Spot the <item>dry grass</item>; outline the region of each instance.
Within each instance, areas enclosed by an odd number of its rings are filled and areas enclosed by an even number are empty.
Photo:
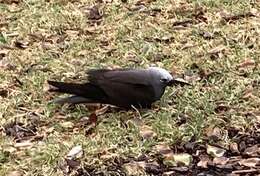
[[[50,1],[38,0],[25,0],[21,2],[10,4],[8,0],[3,0],[0,5],[0,123],[3,128],[0,140],[0,172],[3,176],[12,171],[18,171],[27,175],[63,175],[59,165],[71,148],[76,145],[82,145],[85,154],[81,159],[81,165],[92,165],[102,172],[112,173],[106,166],[108,161],[118,158],[135,158],[144,153],[149,154],[153,153],[153,147],[159,143],[174,145],[177,141],[186,142],[192,138],[198,141],[205,139],[207,129],[217,126],[224,135],[230,127],[236,128],[241,132],[251,129],[259,122],[260,96],[259,88],[260,74],[259,64],[260,52],[260,37],[259,4],[255,1],[249,1],[239,0],[235,1],[223,0],[210,1],[206,0],[198,1],[192,0],[180,1],[166,0],[148,1],[130,1],[126,3],[119,1],[98,2],[86,0],[71,1],[67,0]],[[161,66],[179,75],[193,83],[193,87],[179,87],[168,89],[161,102],[158,102],[153,110],[141,112],[143,124],[151,127],[156,136],[150,139],[142,139],[139,133],[140,129],[135,120],[137,116],[136,112],[112,111],[99,116],[98,124],[89,135],[85,135],[85,128],[77,126],[83,117],[87,117],[91,114],[84,105],[73,107],[58,107],[47,103],[54,96],[45,91],[46,80],[53,79],[66,81],[84,79],[85,71],[90,68],[107,67],[145,67],[152,64]],[[24,148],[15,147],[17,142],[13,137],[5,135],[4,126],[15,120],[27,124],[36,121],[37,131],[35,135],[42,138],[33,140],[31,145]],[[223,135],[220,142],[226,145],[233,139]],[[100,14],[93,12],[93,5],[99,8]]]

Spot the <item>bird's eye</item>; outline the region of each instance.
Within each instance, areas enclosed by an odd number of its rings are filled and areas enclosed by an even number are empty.
[[[160,81],[164,83],[166,83],[168,80],[164,78],[163,77]]]

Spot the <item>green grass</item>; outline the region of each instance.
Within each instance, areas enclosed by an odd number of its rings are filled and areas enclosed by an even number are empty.
[[[1,127],[10,122],[15,120],[28,124],[32,115],[41,120],[37,133],[43,135],[43,139],[35,142],[28,149],[18,149],[13,146],[15,142],[13,138],[5,135],[2,129],[0,141],[0,172],[3,176],[12,171],[19,171],[27,175],[62,175],[59,164],[74,145],[82,145],[85,154],[81,160],[81,165],[91,165],[102,171],[107,169],[101,156],[105,153],[114,154],[123,158],[137,157],[143,153],[153,153],[153,147],[159,143],[173,145],[178,141],[186,142],[193,138],[198,141],[205,138],[205,131],[208,127],[217,126],[223,131],[230,127],[235,127],[243,130],[252,128],[254,124],[259,123],[253,114],[259,113],[259,87],[260,73],[259,69],[260,47],[260,25],[257,17],[242,18],[228,23],[223,23],[219,14],[224,11],[234,14],[246,13],[253,9],[257,10],[259,16],[259,5],[248,1],[240,0],[234,2],[225,0],[209,1],[188,0],[184,1],[159,0],[145,3],[145,8],[139,11],[129,10],[135,8],[136,0],[125,3],[118,1],[99,4],[104,14],[99,25],[88,20],[87,9],[98,2],[81,0],[72,2],[65,0],[53,1],[33,0],[25,0],[17,4],[0,4],[0,47],[4,45],[13,46],[16,40],[29,42],[28,48],[0,49],[6,52],[5,58],[0,58],[0,90],[8,90],[8,97],[0,96],[0,123]],[[191,87],[182,87],[169,88],[161,101],[155,104],[161,108],[147,111],[141,111],[142,120],[144,124],[151,127],[156,134],[155,138],[143,140],[139,133],[139,126],[133,121],[137,116],[136,112],[112,111],[99,116],[98,124],[91,135],[86,136],[84,128],[71,129],[62,127],[61,123],[69,121],[75,124],[80,123],[80,118],[89,116],[91,112],[83,105],[79,105],[74,108],[54,106],[47,103],[54,97],[44,89],[47,79],[54,79],[66,81],[84,79],[86,70],[91,68],[110,67],[118,66],[123,67],[145,67],[152,64],[163,67],[178,74],[183,74],[195,85]],[[180,29],[174,27],[172,23],[192,18],[196,23]],[[248,59],[256,61],[254,67],[237,68],[239,64]],[[195,17],[198,9],[202,9],[203,16],[207,19],[207,23],[198,21],[203,17]],[[217,113],[216,109],[221,101],[229,110]],[[214,55],[207,52],[222,45],[225,49]],[[200,34],[204,31],[213,34],[214,39],[206,39]],[[156,16],[149,15],[154,8],[161,9]],[[207,78],[201,76],[202,71],[206,73],[216,72]],[[186,120],[181,124],[177,123],[184,115]],[[3,63],[8,63],[12,68],[8,67]],[[23,84],[20,86],[17,79]],[[250,93],[249,98],[244,96]],[[56,118],[61,116],[65,119]],[[14,151],[10,152],[11,147]]]

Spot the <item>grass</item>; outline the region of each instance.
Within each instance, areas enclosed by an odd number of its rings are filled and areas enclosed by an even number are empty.
[[[6,124],[16,120],[29,125],[33,118],[41,121],[37,129],[37,135],[43,136],[42,140],[35,141],[31,147],[21,149],[14,147],[16,142],[12,137],[6,136],[3,129],[0,141],[0,174],[5,175],[13,171],[18,171],[27,175],[63,175],[58,166],[72,147],[76,145],[82,145],[85,154],[81,160],[81,164],[95,166],[102,172],[107,171],[105,155],[124,158],[137,157],[145,153],[152,153],[155,145],[162,142],[172,146],[178,141],[186,142],[193,138],[198,141],[206,138],[205,130],[216,125],[224,132],[230,127],[234,127],[244,131],[253,127],[258,122],[256,117],[259,112],[259,87],[260,73],[259,69],[260,47],[259,39],[260,31],[260,25],[257,17],[247,17],[224,23],[220,13],[243,14],[253,10],[259,14],[259,6],[257,2],[240,0],[234,1],[221,0],[211,1],[199,0],[173,1],[169,0],[143,1],[143,6],[135,5],[138,1],[130,1],[126,3],[118,1],[103,3],[80,0],[76,1],[60,0],[56,1],[26,0],[17,4],[9,4],[4,1],[0,4],[0,54],[4,52],[4,57],[0,59],[0,90],[7,91],[7,96],[0,95],[0,124],[3,128]],[[72,128],[64,126],[64,122],[72,122],[75,126],[84,117],[88,117],[90,113],[83,104],[72,108],[67,106],[61,107],[47,104],[54,97],[45,90],[46,80],[51,79],[67,81],[84,79],[86,70],[91,68],[110,67],[145,67],[149,65],[155,65],[163,67],[177,74],[184,76],[195,85],[191,87],[177,87],[168,89],[161,101],[156,103],[157,108],[147,111],[141,111],[142,121],[145,125],[152,127],[156,137],[148,140],[143,140],[139,133],[139,127],[134,120],[137,115],[134,111],[127,112],[121,111],[109,112],[99,116],[98,124],[92,134],[86,136],[84,128]],[[87,8],[97,5],[104,14],[98,22],[89,21]],[[185,27],[173,26],[174,22],[180,22],[191,18],[193,22]],[[15,41],[21,41],[25,48],[14,47]],[[246,59],[255,62],[249,66],[242,65]],[[213,38],[208,39],[204,36],[205,32],[212,34]],[[229,138],[222,141],[227,143],[233,139]],[[219,109],[219,104],[223,105],[224,109]],[[184,123],[180,122],[184,117]],[[8,48],[2,45],[13,47]],[[213,52],[219,48],[224,48]]]

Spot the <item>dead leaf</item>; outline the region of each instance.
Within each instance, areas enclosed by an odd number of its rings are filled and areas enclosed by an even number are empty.
[[[254,145],[254,146],[246,148],[244,152],[242,153],[248,156],[259,156],[258,153],[260,153],[260,146],[258,145]]]
[[[16,152],[17,150],[15,147],[11,146],[5,146],[4,149],[5,152],[12,153]]]
[[[192,156],[190,154],[184,153],[180,153],[182,154],[176,154],[166,155],[168,156],[163,159],[163,163],[168,166],[189,166],[192,161]]]
[[[144,125],[140,127],[140,136],[144,139],[150,139],[154,137],[155,135],[156,137],[156,133],[153,131],[152,127],[145,125]]]
[[[72,122],[68,121],[60,123],[61,127],[66,128],[73,128],[74,124]]]
[[[172,153],[172,150],[170,148],[167,144],[159,144],[155,146],[155,149],[159,154],[163,155],[167,155]]]
[[[245,60],[238,65],[238,68],[242,68],[255,67],[255,63],[256,65],[255,60],[251,59],[247,59]]]
[[[224,45],[220,45],[208,51],[208,54],[216,54],[224,51],[226,48]]]
[[[31,124],[25,125],[22,123],[15,121],[13,122],[11,122],[4,125],[4,131],[6,134],[6,135],[14,137],[17,141],[19,141],[27,139],[32,137],[36,135],[37,129],[35,125],[29,125]]]
[[[2,58],[4,59],[0,59],[0,69],[5,70],[15,70],[16,66],[12,64],[8,58]]]
[[[174,171],[166,171],[168,172],[164,172],[162,176],[173,176],[177,173]]]
[[[244,174],[242,175],[247,174],[248,176],[249,172],[251,174],[256,173],[260,170],[258,169],[247,169],[245,170],[240,170],[232,171],[232,174]]]
[[[78,35],[79,36],[80,31],[78,30],[66,30],[65,33],[70,37],[75,39]]]
[[[14,146],[16,148],[29,148],[33,146],[33,143],[29,141],[22,141],[24,142],[15,143]]]
[[[66,162],[69,167],[69,168],[73,169],[77,169],[80,165],[81,162],[79,160],[65,159]]]
[[[91,20],[100,20],[103,16],[103,14],[100,10],[98,6],[93,6],[92,8],[88,8],[89,12],[88,15],[88,19]]]
[[[80,56],[84,57],[89,55],[89,50],[81,50],[76,54],[79,56]]]
[[[207,145],[207,153],[213,157],[222,157],[225,153],[227,151],[221,148],[209,145]]]
[[[234,142],[235,143],[231,143],[229,146],[229,149],[234,153],[239,154],[240,153],[238,149],[238,144]]]
[[[100,157],[101,160],[105,161],[114,160],[115,158],[119,158],[119,155],[115,153],[105,152],[104,151],[104,155],[103,153]]]
[[[145,167],[146,174],[147,173],[148,173],[152,175],[160,175],[162,173],[162,169],[160,165],[156,162],[155,161],[153,162],[146,163],[144,167]]]
[[[173,167],[172,170],[179,172],[180,172],[184,173],[188,171],[190,169],[187,167],[183,166],[181,167]]]
[[[213,164],[216,165],[226,165],[226,164],[229,160],[229,158],[225,157],[221,156],[223,157],[215,157],[213,160]]]
[[[15,171],[12,171],[8,172],[6,176],[23,176],[24,175],[22,171],[17,171],[19,170]]]
[[[216,141],[221,139],[222,135],[220,128],[216,127],[212,128],[213,127],[210,127],[206,129],[206,133],[207,137],[211,139]]]
[[[207,168],[208,168],[208,164],[210,161],[209,157],[206,155],[202,155],[201,157],[200,155],[200,160],[197,164],[198,167]]]
[[[250,168],[255,167],[260,164],[260,158],[249,158],[247,159],[243,159],[239,161],[239,164],[247,167],[252,167]]]
[[[122,167],[123,167],[127,174],[128,175],[143,175],[145,172],[144,165],[145,167],[145,162],[136,162],[132,161],[132,162],[124,164]]]
[[[72,160],[80,158],[83,156],[83,151],[82,146],[78,145],[78,146],[73,147],[69,152],[66,157],[68,159]]]

